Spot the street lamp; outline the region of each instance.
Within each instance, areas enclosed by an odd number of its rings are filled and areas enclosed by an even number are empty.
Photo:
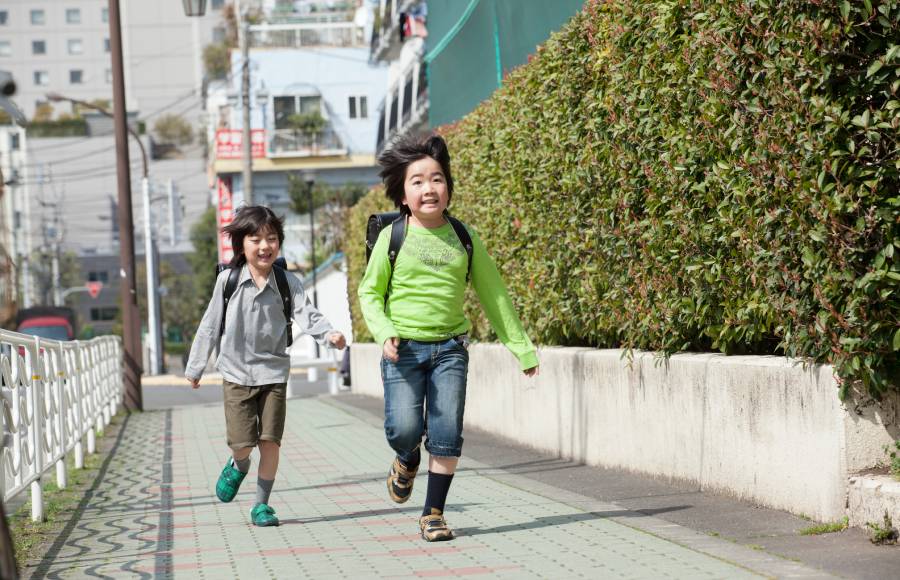
[[[304,173],[304,179],[307,189],[307,195],[310,218],[310,223],[311,263],[313,282],[312,294],[314,307],[318,308],[317,297],[317,269],[315,249],[314,207],[313,197],[314,175],[310,172]],[[320,356],[318,341],[315,344],[315,353],[317,360]]]
[[[145,253],[147,284],[148,328],[150,371],[151,376],[160,374],[161,342],[161,334],[159,326],[159,308],[157,271],[153,257],[154,251],[150,213],[149,171],[147,154],[144,145],[136,131],[126,123],[126,130],[138,144],[141,154],[143,173],[141,178],[144,221]],[[114,118],[112,114],[104,108],[94,104],[61,95],[57,93],[47,93],[47,99],[53,102],[66,101],[79,106],[93,110],[108,117]],[[120,241],[123,228],[120,223]]]
[[[189,17],[202,16],[205,14],[206,4],[206,0],[182,0],[184,9],[185,15]]]

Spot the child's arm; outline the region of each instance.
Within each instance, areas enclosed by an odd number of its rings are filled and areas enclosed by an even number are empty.
[[[343,335],[336,331],[331,324],[317,308],[313,305],[305,291],[301,282],[297,276],[289,275],[289,284],[291,288],[293,309],[293,319],[299,326],[300,330],[314,338],[319,345],[326,346],[335,346],[341,349]],[[341,335],[339,339],[333,335]]]
[[[384,347],[385,342],[398,336],[396,330],[386,313],[386,298],[391,271],[388,255],[391,226],[382,229],[373,249],[365,272],[358,289],[358,296],[362,313],[366,323],[377,344]]]
[[[519,361],[521,369],[531,376],[535,371],[528,372],[539,364],[534,346],[525,332],[513,305],[505,285],[495,263],[486,250],[482,242],[472,229],[468,229],[473,242],[473,253],[471,277],[473,286],[491,325],[500,340],[516,357]]]
[[[222,317],[222,311],[224,303],[223,292],[224,282],[228,275],[229,270],[224,270],[217,278],[210,301],[198,327],[193,340],[189,358],[185,368],[184,375],[196,389],[200,379],[213,350],[218,343],[220,336],[220,328]]]

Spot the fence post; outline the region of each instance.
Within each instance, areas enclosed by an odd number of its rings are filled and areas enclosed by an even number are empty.
[[[56,411],[57,444],[58,448],[54,451],[59,455],[56,465],[57,485],[59,489],[66,489],[67,483],[66,450],[67,444],[66,437],[67,411],[65,400],[63,384],[67,377],[64,350],[62,343],[57,346],[56,361],[56,376],[54,382],[54,386],[56,403],[55,407]]]
[[[84,452],[82,442],[84,435],[83,433],[82,404],[80,382],[81,384],[81,346],[80,341],[75,341],[74,350],[74,354],[73,369],[69,369],[69,375],[71,378],[71,386],[73,406],[73,419],[74,423],[73,432],[75,436],[74,455],[74,465],[76,469],[84,469]]]
[[[31,483],[31,515],[32,521],[43,521],[44,517],[41,477],[44,461],[42,440],[43,436],[42,429],[43,412],[41,386],[43,379],[40,373],[41,369],[35,364],[39,363],[40,351],[40,338],[35,336],[33,350],[30,354],[31,385],[29,400],[32,412],[31,439],[34,469],[38,476],[36,480]]]

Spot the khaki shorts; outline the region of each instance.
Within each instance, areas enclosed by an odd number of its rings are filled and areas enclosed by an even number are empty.
[[[234,450],[256,446],[259,441],[272,441],[280,445],[284,429],[286,410],[286,382],[259,386],[243,386],[223,380],[224,405],[228,446]]]

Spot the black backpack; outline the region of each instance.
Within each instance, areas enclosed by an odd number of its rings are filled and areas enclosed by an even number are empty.
[[[286,272],[288,266],[284,257],[279,257],[272,263],[278,289],[282,299],[283,310],[286,321],[287,331],[287,347],[292,346],[292,298]],[[224,304],[220,328],[220,336],[224,334],[226,313],[229,302],[236,289],[240,277],[241,267],[231,269],[223,289]],[[229,268],[227,264],[219,263],[216,267],[216,275]]]
[[[407,215],[399,211],[369,215],[366,236],[366,260],[368,261],[380,233],[388,224],[393,224],[388,251],[388,256],[390,264],[390,276],[392,276],[396,259],[405,238],[407,225]],[[466,251],[468,259],[466,282],[470,280],[473,252],[473,246],[471,238],[464,224],[457,219],[445,213],[445,215]],[[390,286],[390,277],[387,284]]]

